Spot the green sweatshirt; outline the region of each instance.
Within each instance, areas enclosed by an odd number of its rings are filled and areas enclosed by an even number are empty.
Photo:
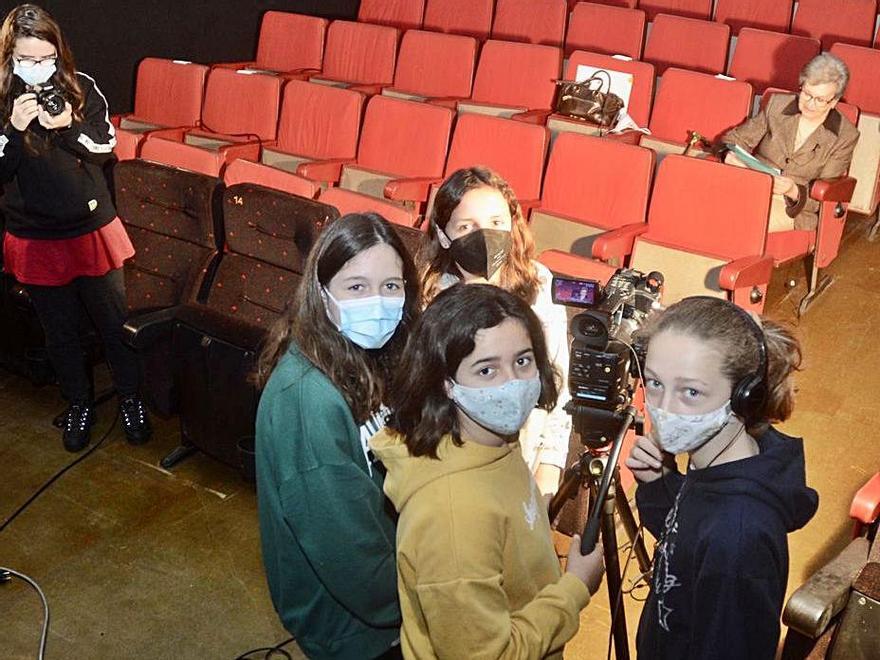
[[[371,659],[387,651],[399,636],[400,616],[397,593],[393,511],[382,493],[384,474],[380,464],[368,465],[358,427],[340,391],[293,346],[274,369],[260,400],[256,428],[257,487],[263,558],[272,600],[283,623],[309,658]]]

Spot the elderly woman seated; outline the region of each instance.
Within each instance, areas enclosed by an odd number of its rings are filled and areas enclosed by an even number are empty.
[[[848,83],[849,71],[842,60],[825,52],[813,58],[800,73],[800,92],[796,96],[788,94],[775,94],[760,113],[727,133],[722,141],[738,146],[782,172],[774,180],[769,232],[793,229],[815,229],[818,223],[818,202],[809,198],[809,186],[813,180],[839,177],[847,172],[859,135],[857,128],[835,108]],[[732,152],[727,152],[725,163],[740,166],[747,166]]]

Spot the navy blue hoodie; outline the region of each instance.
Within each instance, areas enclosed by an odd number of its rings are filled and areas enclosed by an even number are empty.
[[[805,484],[803,440],[786,436],[771,427],[756,440],[761,453],[753,457],[690,472],[685,476],[675,471],[658,480],[637,486],[636,500],[642,523],[660,541],[656,549],[652,588],[640,621],[637,642],[638,656],[644,659],[773,659],[780,633],[779,618],[784,599],[789,567],[787,534],[804,526],[816,512],[819,495]]]

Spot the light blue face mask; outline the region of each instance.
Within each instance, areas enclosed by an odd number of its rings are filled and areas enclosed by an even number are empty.
[[[482,426],[498,434],[508,436],[519,431],[538,402],[541,394],[541,384],[538,374],[531,378],[510,380],[500,386],[480,388],[467,387],[453,382],[450,393],[452,399],[469,417]]]
[[[338,330],[352,342],[366,349],[378,349],[385,345],[393,335],[402,318],[405,297],[379,296],[341,301],[334,298],[328,290],[324,289],[327,296],[336,307],[340,322],[333,321]]]
[[[54,61],[44,61],[36,64],[30,67],[23,67],[17,62],[14,64],[13,73],[28,85],[33,86],[42,85],[48,81],[56,71],[56,65]]]

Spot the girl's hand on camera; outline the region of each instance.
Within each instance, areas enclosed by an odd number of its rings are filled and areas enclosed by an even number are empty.
[[[642,483],[651,482],[661,477],[671,466],[675,458],[661,449],[658,444],[648,437],[638,436],[629,456],[626,461],[626,465],[632,472],[636,480]]]
[[[10,117],[10,121],[14,128],[19,131],[25,131],[35,117],[37,117],[41,110],[36,100],[36,95],[33,93],[25,93],[15,99],[13,103],[12,112]]]
[[[50,130],[67,128],[71,126],[72,122],[72,108],[70,104],[65,101],[65,108],[63,112],[54,117],[41,108],[39,109],[38,118],[39,123],[45,128]]]
[[[586,556],[580,553],[581,535],[575,534],[572,538],[567,558],[566,571],[578,577],[585,585],[591,595],[595,594],[601,583],[604,572],[603,547],[601,542],[597,543],[592,552]]]

